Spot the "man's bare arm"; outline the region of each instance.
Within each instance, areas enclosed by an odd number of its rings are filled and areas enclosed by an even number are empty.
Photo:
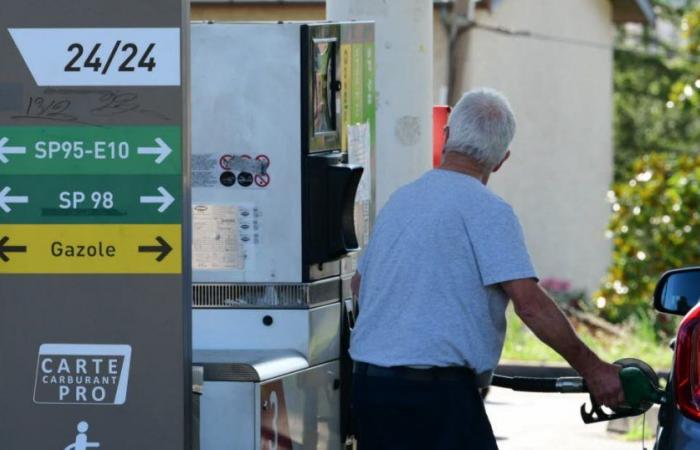
[[[568,361],[570,365],[584,377],[591,392],[600,403],[610,406],[615,406],[623,401],[624,397],[619,378],[619,367],[614,365],[605,363],[579,339],[569,322],[553,300],[537,283],[534,279],[522,279],[501,283],[502,288],[514,303],[515,311],[523,321],[536,335],[543,342],[552,348]]]

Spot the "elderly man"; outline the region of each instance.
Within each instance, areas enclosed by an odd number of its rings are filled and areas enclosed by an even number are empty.
[[[496,91],[484,89],[466,93],[453,110],[446,129],[445,153],[442,167],[399,189],[383,207],[353,281],[353,292],[359,296],[359,316],[351,340],[351,355],[355,362],[354,399],[359,450],[441,450],[460,449],[489,450],[498,448],[477,388],[487,386],[501,354],[506,327],[505,310],[510,298],[519,317],[541,340],[559,353],[584,377],[593,395],[603,404],[614,406],[623,401],[618,367],[601,361],[579,338],[549,295],[538,284],[518,220],[511,206],[486,187],[489,178],[511,155],[508,149],[515,133],[515,120],[507,100]]]

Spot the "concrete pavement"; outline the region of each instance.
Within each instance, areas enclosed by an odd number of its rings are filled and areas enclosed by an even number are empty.
[[[549,394],[516,392],[500,388],[492,388],[486,402],[486,407],[501,450],[642,450],[642,442],[626,442],[615,438],[606,432],[606,423],[586,425],[581,421],[579,414],[580,405],[588,399],[587,394]],[[653,441],[647,438],[646,445],[648,449],[653,448]]]

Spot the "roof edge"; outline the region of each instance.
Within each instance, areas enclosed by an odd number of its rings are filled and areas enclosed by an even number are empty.
[[[617,23],[627,23],[631,22],[636,23],[644,23],[652,25],[655,23],[656,17],[653,6],[650,0],[612,0],[613,6],[613,21]]]
[[[642,11],[646,18],[648,23],[652,24],[656,21],[656,17],[653,6],[650,0],[636,0],[639,7]]]
[[[325,4],[327,0],[190,0],[190,3],[197,4],[234,4],[238,5],[255,4]],[[432,0],[434,4],[449,4],[453,3],[453,0]]]

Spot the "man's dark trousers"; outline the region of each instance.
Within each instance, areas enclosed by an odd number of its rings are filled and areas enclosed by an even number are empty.
[[[497,450],[496,442],[479,392],[474,373],[470,370],[456,368],[442,369],[385,368],[357,362],[353,379],[353,411],[359,450]]]

